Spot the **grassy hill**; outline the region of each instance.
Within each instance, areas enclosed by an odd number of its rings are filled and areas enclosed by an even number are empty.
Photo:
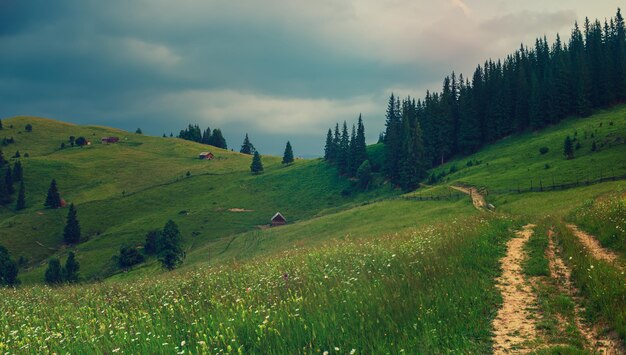
[[[528,307],[536,334],[524,340],[521,348],[547,353],[581,353],[598,350],[582,324],[593,324],[598,334],[613,334],[622,347],[626,338],[626,287],[623,281],[624,253],[622,223],[606,228],[625,219],[624,180],[554,191],[516,193],[517,187],[528,180],[570,182],[588,175],[626,175],[626,106],[618,106],[584,119],[571,119],[543,131],[509,137],[474,154],[451,162],[430,172],[443,176],[440,182],[403,196],[383,183],[366,193],[355,193],[346,180],[320,160],[299,161],[285,168],[276,157],[263,157],[267,172],[258,176],[249,175],[250,156],[211,148],[221,159],[205,163],[194,158],[205,146],[176,139],[147,137],[103,129],[95,136],[112,134],[127,138],[117,145],[56,149],[69,133],[60,127],[56,144],[41,144],[28,159],[23,159],[28,183],[40,175],[44,181],[29,189],[29,208],[23,212],[3,211],[0,238],[17,257],[22,253],[31,259],[31,269],[20,275],[25,284],[41,281],[45,259],[66,254],[60,238],[66,210],[44,210],[41,205],[50,179],[57,176],[64,198],[77,203],[81,225],[89,239],[75,248],[84,278],[114,274],[113,256],[122,244],[140,245],[147,230],[161,227],[170,217],[180,225],[188,255],[181,269],[165,273],[153,259],[127,273],[116,273],[104,283],[60,287],[24,286],[15,290],[0,290],[0,310],[9,316],[0,319],[0,351],[14,349],[26,352],[118,352],[229,352],[322,353],[434,352],[483,353],[492,351],[495,343],[494,321],[507,301],[499,291],[503,260],[522,225],[533,223],[520,268],[536,301]],[[469,198],[429,201],[402,198],[418,195],[449,195],[456,184],[476,186],[488,191],[487,201],[496,205],[496,213],[475,209]],[[614,263],[595,259],[565,225],[566,220],[598,233],[600,243],[617,254]],[[29,151],[29,139],[47,140],[45,135],[36,136],[39,119],[17,118],[4,121],[20,127],[28,122],[33,125],[33,133],[21,133],[14,147]],[[556,257],[568,268],[574,293],[552,274]],[[571,160],[563,159],[562,144],[568,134],[581,145]],[[260,228],[279,209],[291,224],[277,228]],[[383,145],[373,145],[368,150],[375,166],[384,163]],[[61,125],[88,135],[94,128]],[[101,161],[114,173],[99,173]],[[539,152],[540,147],[549,147],[546,155]],[[53,121],[41,120],[41,124],[56,125]],[[115,172],[126,169],[123,179]],[[81,170],[75,175],[65,167]],[[594,139],[597,149],[590,151]]]
[[[28,153],[28,158],[21,158],[24,168],[27,193],[27,209],[17,213],[6,207],[0,216],[0,239],[13,255],[28,258],[31,269],[22,275],[23,282],[42,281],[43,265],[49,256],[66,254],[62,241],[62,233],[67,209],[51,210],[42,207],[51,178],[56,178],[62,198],[77,205],[79,219],[85,241],[75,248],[84,278],[105,277],[115,269],[111,259],[122,245],[141,245],[148,230],[161,228],[168,219],[174,219],[181,227],[187,249],[191,251],[211,241],[266,225],[275,211],[281,211],[291,222],[338,210],[352,204],[393,193],[390,189],[384,188],[367,193],[352,193],[349,182],[337,176],[334,170],[318,160],[307,161],[299,160],[289,166],[282,166],[278,157],[264,156],[265,173],[258,176],[249,174],[250,156],[173,138],[150,137],[101,127],[83,127],[34,117],[19,117],[3,120],[5,128],[0,134],[15,138],[15,143],[3,148],[5,155],[19,150],[21,154]],[[82,147],[70,147],[67,142],[70,135],[88,137],[93,145]],[[217,157],[211,161],[197,160],[198,153],[210,149]],[[121,137],[118,144],[99,144],[100,137],[111,135]],[[32,132],[26,132],[23,128],[27,123],[33,126]],[[67,148],[59,148],[64,141]],[[245,212],[232,212],[240,208]]]

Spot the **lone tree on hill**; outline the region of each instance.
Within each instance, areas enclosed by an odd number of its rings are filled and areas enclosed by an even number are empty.
[[[56,179],[53,179],[48,190],[46,200],[44,204],[45,207],[52,208],[57,208],[61,207],[61,198],[57,188],[57,184],[55,180]]]
[[[140,129],[142,128],[137,128],[135,132],[137,134],[143,134],[142,130]]]
[[[12,260],[8,251],[4,246],[0,246],[0,286],[14,286],[20,283],[19,279],[17,278],[18,272],[18,267],[14,260]]]
[[[14,164],[13,171],[13,181],[16,182],[21,181],[23,178],[23,170],[20,159],[19,161],[18,159]]]
[[[260,154],[256,150],[255,152],[252,161],[250,169],[253,174],[260,174],[264,169],[261,160]]]
[[[282,161],[282,164],[289,164],[293,163],[294,160],[292,147],[289,141],[286,144],[286,145]]]
[[[31,124],[26,124],[25,129],[28,132],[32,132],[33,127],[32,126]]]
[[[568,159],[572,159],[574,158],[574,154],[573,145],[572,141],[569,136],[567,136],[564,142],[564,154],[567,160]]]
[[[66,225],[64,231],[63,237],[66,244],[71,245],[78,244],[80,241],[81,235],[79,223],[77,219],[77,215],[76,210],[73,203],[70,206],[68,213]]]
[[[9,195],[13,194],[15,191],[13,184],[14,183],[10,167],[9,165],[5,173],[5,182],[7,187],[7,191]]]
[[[254,153],[255,149],[254,145],[250,142],[249,138],[247,132],[240,150],[240,153],[251,155]]]
[[[75,258],[75,254],[70,251],[63,270],[63,277],[66,282],[70,283],[74,283],[78,282],[79,278],[79,274],[80,266],[79,262]]]
[[[48,266],[45,272],[44,279],[45,283],[52,285],[59,284],[63,282],[63,276],[61,266],[59,259],[54,258],[49,260]]]
[[[166,224],[161,234],[161,249],[159,259],[163,267],[169,270],[173,270],[182,263],[185,257],[185,253],[182,248],[182,242],[180,232],[175,222],[170,219]]]
[[[16,210],[21,210],[25,208],[25,190],[24,183],[23,179],[20,183],[20,185],[17,199],[16,206]]]

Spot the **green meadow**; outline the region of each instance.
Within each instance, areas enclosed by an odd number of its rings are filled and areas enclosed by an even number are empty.
[[[17,353],[348,353],[490,353],[493,345],[492,322],[503,300],[496,286],[507,242],[522,225],[533,222],[537,227],[525,249],[524,276],[539,280],[534,286],[539,338],[528,340],[541,353],[586,353],[594,349],[575,327],[577,316],[592,324],[602,324],[604,334],[614,334],[624,346],[624,267],[624,181],[614,181],[560,191],[516,193],[508,190],[535,179],[569,182],[602,174],[626,175],[626,106],[618,106],[584,119],[573,118],[546,130],[509,137],[474,154],[445,164],[430,173],[447,172],[440,182],[406,194],[383,181],[377,173],[368,191],[361,191],[322,160],[297,160],[293,165],[281,166],[279,157],[263,156],[264,174],[250,175],[250,156],[172,138],[149,137],[102,127],[76,126],[39,118],[20,117],[3,120],[5,128],[0,135],[14,136],[16,143],[2,148],[6,158],[18,149],[23,156],[28,208],[16,213],[11,206],[0,213],[0,241],[14,257],[25,256],[29,261],[20,271],[21,287],[0,290],[0,352]],[[123,273],[113,259],[123,244],[141,248],[147,231],[163,227],[168,218],[179,224],[187,255],[179,270],[165,272],[153,257]],[[52,210],[42,207],[51,178],[56,178],[63,199],[76,204],[84,241],[71,249],[63,245],[62,234],[67,208]],[[45,266],[50,257],[64,258],[72,249],[81,265],[82,284],[53,287],[42,285]],[[546,256],[549,230],[553,233],[558,253],[572,270],[572,282],[580,292],[571,298],[551,277]],[[597,235],[601,244],[621,256],[616,264],[595,261],[565,227],[565,220]],[[449,187],[458,183],[487,189],[486,201],[495,205],[495,212],[477,210],[468,197],[419,202],[416,196],[457,194]],[[570,161],[563,157],[563,139],[576,136],[581,146]],[[375,169],[385,163],[382,144],[367,148]],[[93,145],[81,148],[66,146],[69,135],[91,138]],[[279,210],[288,220],[287,226],[268,228],[270,217]],[[100,136],[120,136],[119,144],[100,145]],[[208,150],[217,155],[214,161],[200,161],[196,154]],[[27,123],[33,124],[33,133],[22,130]],[[579,316],[578,303],[587,311]],[[598,149],[590,151],[594,139]],[[559,322],[572,326],[564,330]]]

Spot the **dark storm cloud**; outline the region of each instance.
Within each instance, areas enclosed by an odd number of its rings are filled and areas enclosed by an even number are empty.
[[[442,76],[453,70],[467,71],[487,56],[499,56],[517,47],[521,36],[530,37],[557,30],[571,22],[575,14],[571,11],[517,9],[491,14],[486,3],[467,4],[460,0],[438,2],[399,0],[384,2],[369,0],[322,0],[314,2],[276,0],[256,1],[145,0],[125,1],[30,1],[0,0],[0,117],[24,114],[45,116],[81,123],[110,125],[127,129],[139,127],[151,134],[175,132],[190,122],[223,128],[232,146],[237,146],[246,130],[256,138],[256,146],[267,153],[280,153],[282,142],[290,138],[301,154],[318,153],[326,128],[338,121],[353,120],[362,112],[368,129],[368,139],[374,140],[382,126],[386,97],[391,91],[421,97],[425,89],[437,89]]]

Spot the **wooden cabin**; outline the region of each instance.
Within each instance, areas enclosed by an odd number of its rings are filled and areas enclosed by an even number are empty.
[[[283,215],[279,212],[277,212],[271,219],[271,225],[272,227],[277,226],[285,225],[287,222]]]
[[[214,154],[210,152],[203,152],[199,154],[199,159],[204,160],[213,160],[214,158]]]

